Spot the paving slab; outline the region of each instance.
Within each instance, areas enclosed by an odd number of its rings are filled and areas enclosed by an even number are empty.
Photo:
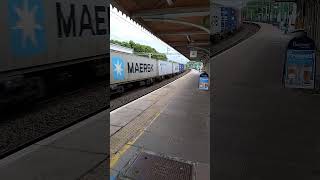
[[[210,164],[202,163],[197,163],[195,166],[196,179],[199,180],[210,180]]]
[[[200,139],[195,140],[190,138],[181,137],[175,136],[164,136],[166,135],[161,136],[151,133],[146,132],[136,141],[137,142],[133,145],[156,153],[163,154],[167,154],[171,156],[194,162],[210,163],[210,145],[207,140],[200,141]]]
[[[107,126],[106,122],[101,121],[96,121],[89,124],[87,124],[85,128],[81,128],[74,131],[54,141],[49,143],[47,142],[43,142],[35,143],[38,145],[47,146],[66,149],[72,149],[78,151],[90,152],[95,153],[104,154],[108,151],[106,148],[106,141],[108,136],[106,131],[107,127]]]
[[[126,107],[130,109],[135,109],[143,111],[150,107],[150,106],[156,101],[152,100],[143,99],[143,101],[136,101],[131,104]]]
[[[36,150],[31,153],[27,154],[11,163],[7,164],[8,165],[0,167],[0,175],[1,179],[20,180],[22,179],[27,180],[43,179],[50,180],[56,180],[54,179],[64,180],[77,179],[83,174],[84,174],[93,167],[94,167],[106,158],[106,155],[102,154],[96,154],[84,152],[53,148],[42,146]]]
[[[121,128],[122,127],[111,125],[110,126],[110,136],[111,136]]]
[[[110,180],[110,171],[106,170],[108,169],[108,165],[109,161],[106,160],[102,162],[96,167],[95,167],[90,171],[78,180]]]
[[[110,114],[110,125],[119,126],[125,126],[127,124],[139,115],[143,110],[131,108],[125,107],[120,109],[119,109],[114,112]]]

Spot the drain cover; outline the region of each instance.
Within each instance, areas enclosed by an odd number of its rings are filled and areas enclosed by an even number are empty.
[[[142,152],[128,169],[125,173],[124,176],[129,179],[140,180],[192,180],[192,165],[185,163],[154,155],[148,153]]]

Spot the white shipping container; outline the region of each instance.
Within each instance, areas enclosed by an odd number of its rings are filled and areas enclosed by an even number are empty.
[[[237,19],[237,21],[236,28],[239,29],[242,24],[242,12],[240,8],[239,9],[235,9],[235,15]]]
[[[171,62],[163,61],[158,61],[158,75],[161,76],[165,75],[172,74],[172,64]]]
[[[211,35],[220,34],[222,30],[221,29],[221,8],[217,6],[213,5],[210,8],[210,31]]]
[[[106,57],[106,47],[108,28],[108,4],[103,0],[45,0],[17,0],[13,1],[0,1],[1,12],[0,21],[1,26],[0,31],[1,36],[0,63],[0,72],[4,71],[15,70],[22,68],[29,68],[37,66],[49,65],[55,63],[63,63],[69,61],[82,60],[96,58],[99,56]]]
[[[119,84],[131,82],[156,77],[158,72],[157,64],[157,60],[151,59],[144,57],[138,56],[131,54],[126,53],[118,52],[111,50],[110,53],[110,84]]]
[[[173,63],[173,67],[172,65],[173,69],[173,73],[178,73],[179,71],[179,64],[177,63]]]

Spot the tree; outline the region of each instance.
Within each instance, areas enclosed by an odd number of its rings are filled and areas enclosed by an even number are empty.
[[[199,69],[202,64],[201,62],[195,61],[190,61],[186,64],[186,68],[188,68]]]
[[[151,58],[157,59],[160,60],[167,60],[166,54],[164,53],[160,53],[153,48],[149,46],[140,44],[135,42],[131,40],[128,42],[115,40],[111,40],[111,43],[117,44],[125,47],[133,49],[134,53],[135,54],[141,56],[149,57],[149,54],[151,54]]]

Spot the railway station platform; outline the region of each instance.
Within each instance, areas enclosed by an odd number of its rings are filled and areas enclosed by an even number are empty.
[[[203,180],[209,180],[210,148],[210,104],[209,91],[202,91],[198,89],[198,81],[200,73],[192,69],[188,74],[165,86],[122,107],[110,112],[110,169],[111,179],[120,179],[124,178],[135,179],[167,179],[191,179],[192,177]]]
[[[319,114],[320,98],[319,94],[312,93],[297,89],[283,88],[282,80],[287,44],[294,36],[285,34],[272,25],[260,23],[261,29],[254,35],[230,49],[211,59],[211,68],[214,73],[214,86],[210,92],[215,94],[214,101],[211,105],[213,116],[214,125],[212,130],[214,134],[213,139],[213,152],[214,166],[211,179],[231,180],[264,179],[281,180],[320,179],[320,171],[319,120]]]
[[[83,179],[83,177],[94,168],[107,160],[107,150],[106,146],[107,140],[107,127],[106,118],[108,114],[107,110],[100,113],[45,139],[23,149],[1,160],[0,161],[0,179],[7,180],[64,180]]]

